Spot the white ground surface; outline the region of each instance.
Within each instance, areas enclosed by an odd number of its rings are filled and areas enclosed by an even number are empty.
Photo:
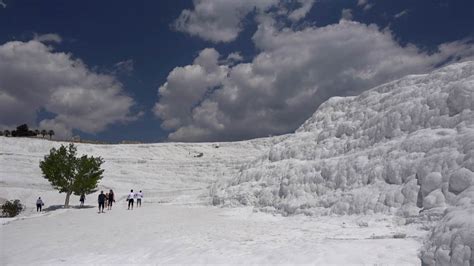
[[[53,190],[41,176],[38,163],[50,148],[61,143],[40,140],[5,138],[0,136],[0,197],[6,199],[20,199],[28,209],[15,219],[2,218],[0,229],[0,265],[21,264],[45,264],[138,263],[177,263],[194,264],[198,263],[247,264],[303,263],[320,264],[398,264],[419,265],[418,251],[428,232],[421,223],[406,223],[405,219],[382,214],[364,215],[311,217],[300,215],[289,217],[253,211],[251,207],[221,208],[210,206],[208,193],[210,184],[218,179],[229,178],[237,173],[242,165],[254,159],[283,137],[222,144],[217,149],[212,143],[194,144],[110,145],[79,145],[79,152],[104,157],[106,173],[100,189],[113,188],[119,199],[112,210],[98,215],[96,207],[96,195],[89,195],[85,201],[91,208],[59,210],[57,206],[64,203],[64,195]],[[145,198],[143,206],[132,211],[126,210],[124,198],[130,188],[144,190]],[[35,200],[39,195],[43,198],[49,210],[39,214],[33,209]],[[203,157],[196,158],[192,155],[203,151]],[[71,197],[72,204],[78,204],[78,197]]]
[[[257,264],[293,263],[386,264],[390,263],[418,265],[417,251],[420,244],[414,237],[417,233],[413,228],[395,226],[389,217],[372,217],[368,227],[359,227],[356,222],[361,217],[326,217],[322,218],[294,217],[289,218],[260,213],[254,213],[248,208],[223,209],[214,207],[165,205],[148,203],[132,211],[127,211],[124,202],[112,210],[99,215],[95,208],[85,209],[59,210],[11,222],[2,226],[2,252],[2,265],[6,264],[107,263],[115,264],[122,263],[222,263]],[[408,233],[409,239],[393,239],[394,233]]]

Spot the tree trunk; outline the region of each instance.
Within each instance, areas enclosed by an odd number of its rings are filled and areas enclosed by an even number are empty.
[[[63,207],[68,208],[69,208],[69,203],[70,195],[73,193],[71,192],[67,192],[67,193],[65,201],[65,206]]]

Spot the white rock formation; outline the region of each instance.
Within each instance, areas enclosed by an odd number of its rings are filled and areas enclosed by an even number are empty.
[[[474,79],[474,62],[465,62],[448,66],[428,74],[410,76],[379,86],[356,97],[332,98],[322,105],[294,134],[275,146],[264,156],[242,168],[238,175],[229,181],[217,183],[212,189],[213,203],[227,205],[240,204],[256,206],[263,210],[279,212],[286,215],[302,213],[310,215],[327,214],[367,214],[378,212],[417,217],[420,212],[424,213],[444,211],[444,216],[434,229],[421,254],[422,261],[427,264],[474,265]]]

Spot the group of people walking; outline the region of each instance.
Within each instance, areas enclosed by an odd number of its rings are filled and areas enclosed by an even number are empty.
[[[114,194],[112,190],[109,191],[111,192],[104,194],[102,190],[98,197],[99,210],[99,214],[104,212],[104,205],[107,205],[108,210],[111,210],[113,202],[115,202]],[[137,207],[141,207],[141,203],[143,198],[143,194],[141,190],[137,193],[134,193],[133,188],[128,195],[127,198],[128,206],[128,210],[132,209],[133,211],[134,203],[135,199],[136,201],[136,205]]]
[[[111,188],[110,191],[104,194],[104,191],[101,191],[98,197],[98,203],[99,213],[104,213],[104,209],[107,205],[107,210],[111,210],[114,202],[115,202],[115,194]],[[143,198],[143,194],[141,190],[135,194],[132,189],[127,197],[128,206],[128,210],[133,209],[135,200],[136,200],[136,206],[141,207],[142,200]],[[40,196],[36,202],[37,212],[42,212],[42,206],[44,206],[44,202],[42,200]],[[80,207],[83,207],[86,198],[84,192],[80,197],[79,202],[80,200]]]
[[[137,202],[136,206],[138,207],[141,207],[141,203],[143,196],[143,194],[141,190],[137,193],[134,193],[132,189],[127,197],[128,205],[128,210],[132,209],[133,211],[134,203],[135,198]]]
[[[107,209],[110,210],[112,209],[113,202],[115,202],[115,199],[113,190],[111,189],[108,193],[104,194],[102,190],[100,194],[99,193],[98,199],[99,209],[99,213],[104,212],[104,207],[107,206]]]

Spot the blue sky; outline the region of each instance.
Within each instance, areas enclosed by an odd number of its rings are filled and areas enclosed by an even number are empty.
[[[354,95],[372,87],[408,74],[428,72],[444,64],[473,58],[474,19],[474,2],[469,0],[449,1],[402,1],[346,0],[318,1],[308,0],[214,1],[210,0],[192,1],[42,1],[2,0],[0,4],[0,103],[0,128],[10,128],[25,122],[33,127],[53,128],[61,137],[67,138],[73,135],[113,142],[132,140],[147,142],[166,141],[200,141],[237,140],[292,132],[330,96]]]

